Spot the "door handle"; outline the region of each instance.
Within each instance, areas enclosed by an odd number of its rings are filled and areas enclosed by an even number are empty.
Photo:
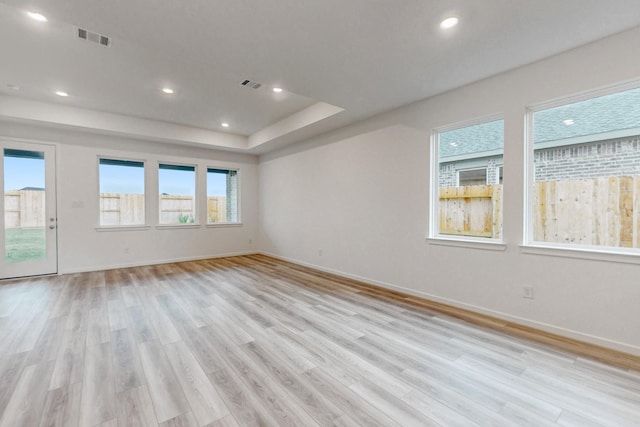
[[[56,227],[56,226],[52,224],[52,225],[49,226],[49,229],[55,229]]]

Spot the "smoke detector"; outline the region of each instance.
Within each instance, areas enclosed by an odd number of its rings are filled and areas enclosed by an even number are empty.
[[[77,35],[80,39],[98,44],[107,47],[111,45],[111,39],[107,36],[96,33],[82,28],[78,28]]]

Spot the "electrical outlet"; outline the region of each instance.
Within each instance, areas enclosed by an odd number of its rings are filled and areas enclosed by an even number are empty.
[[[248,239],[248,244],[252,244],[252,239]]]
[[[124,250],[124,254],[130,254],[130,249],[129,247],[125,247]]]
[[[534,288],[531,286],[526,286],[524,287],[523,288],[523,298],[533,300],[534,298]]]
[[[318,252],[318,256],[323,256],[323,249],[319,249]]]

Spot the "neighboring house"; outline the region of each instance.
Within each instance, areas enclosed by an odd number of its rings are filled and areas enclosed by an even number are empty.
[[[635,175],[640,171],[640,88],[535,112],[533,125],[535,181],[543,181]],[[502,121],[495,121],[479,127],[466,127],[441,134],[439,149],[439,184],[444,187],[502,183],[503,169],[503,140]],[[508,140],[504,145],[510,145]]]

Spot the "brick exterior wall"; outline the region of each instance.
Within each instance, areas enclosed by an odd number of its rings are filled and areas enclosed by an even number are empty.
[[[441,163],[439,166],[439,187],[455,187],[457,184],[457,171],[455,162],[451,162],[449,163]]]
[[[534,150],[535,181],[557,181],[573,179],[594,178],[613,176],[633,176],[640,175],[640,135],[631,137],[591,142],[582,144],[549,148]],[[457,185],[457,171],[467,169],[479,167],[487,167],[487,183],[495,183],[497,170],[500,158],[488,158],[483,166],[477,164],[477,159],[472,159],[465,161],[443,163],[439,164],[439,181],[440,187],[452,187]]]
[[[238,222],[238,182],[237,171],[230,171],[226,176],[226,181],[227,195],[226,199],[227,207],[227,215],[226,222]]]
[[[482,165],[478,165],[474,159],[474,164],[471,164],[465,161],[441,163],[439,166],[439,175],[438,175],[440,187],[453,187],[457,186],[457,172],[460,170],[482,168],[487,167],[487,183],[496,183],[497,166],[500,162],[501,158],[497,157],[487,159]]]
[[[640,174],[640,136],[592,142],[578,145],[542,149],[534,151],[535,181],[556,181],[572,179],[595,178],[613,176],[632,176]]]
[[[487,182],[488,184],[492,184],[497,183],[497,159],[489,159],[487,165]]]

